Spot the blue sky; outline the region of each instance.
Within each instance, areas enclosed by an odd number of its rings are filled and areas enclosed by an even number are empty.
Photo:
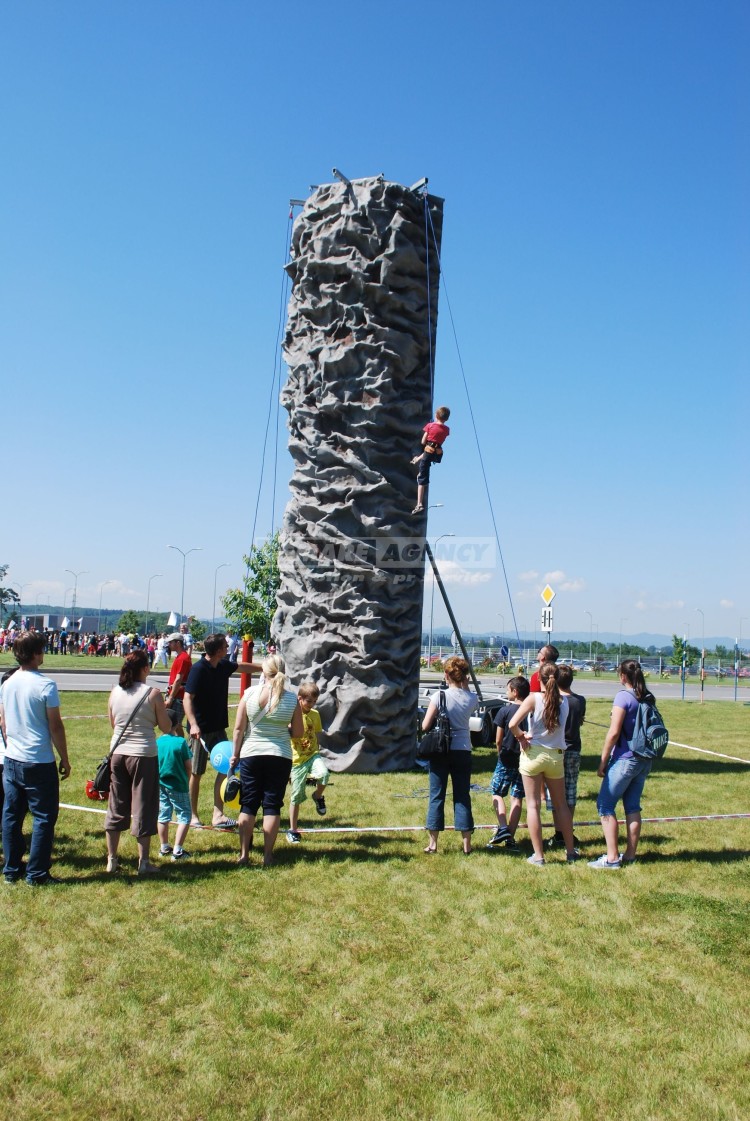
[[[185,608],[210,617],[215,575],[219,592],[239,581],[252,527],[268,398],[274,367],[289,200],[330,179],[334,164],[352,178],[376,174],[408,184],[425,175],[445,203],[443,278],[436,358],[436,395],[452,407],[452,435],[433,483],[429,535],[491,536],[491,520],[446,301],[449,296],[519,627],[538,626],[546,577],[555,589],[555,631],[645,632],[701,634],[732,637],[749,617],[747,484],[750,137],[750,8],[744,2],[552,2],[353,6],[224,2],[29,3],[1,11],[0,356],[6,484],[1,555],[28,602],[60,601],[79,570],[78,602],[104,605],[143,608],[152,574],[151,608],[179,609],[181,558],[166,546],[201,547],[187,562]],[[512,613],[499,569],[479,574],[447,565],[451,595],[463,627],[484,631],[501,612],[508,631]],[[275,512],[282,510],[290,468],[282,417]],[[260,504],[259,533],[271,529],[270,458]]]

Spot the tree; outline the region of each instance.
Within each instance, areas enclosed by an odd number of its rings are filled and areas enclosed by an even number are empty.
[[[279,538],[277,532],[260,546],[253,546],[249,555],[243,557],[247,569],[242,588],[231,589],[220,599],[229,629],[238,634],[251,636],[256,639],[267,639],[270,635],[270,628],[276,604],[276,596],[280,583],[278,564]]]
[[[673,645],[671,655],[671,664],[678,666],[682,666],[683,656],[683,648],[685,644],[682,638],[674,634],[672,639]],[[685,660],[687,668],[700,660],[701,652],[697,647],[686,644],[686,656]]]
[[[6,611],[10,614],[14,607],[20,606],[20,599],[18,593],[13,589],[9,587],[1,586],[6,576],[9,565],[0,565],[0,623]]]
[[[208,631],[207,625],[193,616],[189,616],[188,621],[188,630],[192,637],[195,643],[199,643],[204,639]]]
[[[140,624],[139,615],[130,609],[122,614],[118,622],[118,627],[121,633],[129,634],[134,633],[139,631]]]

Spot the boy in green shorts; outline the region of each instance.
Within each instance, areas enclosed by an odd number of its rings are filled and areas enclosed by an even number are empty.
[[[312,797],[319,815],[324,816],[327,811],[324,794],[329,778],[329,772],[318,750],[318,734],[323,730],[319,712],[313,707],[319,696],[319,688],[312,682],[305,682],[298,689],[298,702],[303,715],[304,731],[303,737],[291,737],[293,764],[291,774],[290,827],[286,835],[288,842],[295,844],[301,842],[302,837],[298,829],[299,806],[306,800],[306,785],[308,777],[316,780],[317,785]]]

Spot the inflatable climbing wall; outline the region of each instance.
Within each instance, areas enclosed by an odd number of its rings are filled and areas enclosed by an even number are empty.
[[[280,540],[281,584],[273,630],[293,681],[314,680],[322,691],[318,706],[327,732],[321,744],[332,769],[367,772],[399,768],[413,763],[422,623],[425,516],[411,516],[416,498],[416,468],[409,462],[419,450],[423,426],[432,418],[431,358],[434,354],[439,275],[438,256],[442,227],[442,200],[378,177],[322,185],[309,197],[295,223],[288,269],[292,282],[284,349],[290,374],[281,399],[289,414],[289,446],[294,466]]]

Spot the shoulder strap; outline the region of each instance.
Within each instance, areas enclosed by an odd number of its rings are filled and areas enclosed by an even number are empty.
[[[111,757],[121,741],[134,717],[151,694],[152,690],[149,686],[131,712],[124,726],[120,732],[114,744],[109,753],[109,757]]]

